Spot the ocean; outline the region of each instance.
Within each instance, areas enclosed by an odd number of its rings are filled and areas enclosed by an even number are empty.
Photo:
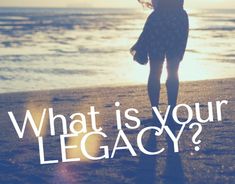
[[[57,9],[23,8],[0,8],[0,93],[4,93],[25,91],[76,88],[83,87],[114,86],[120,86],[140,84],[145,84],[148,77],[148,66],[141,66],[133,62],[129,50],[136,40],[141,32],[146,19],[150,12],[141,8],[137,10],[129,9]],[[190,18],[190,34],[186,53],[181,65],[180,74],[181,81],[192,81],[235,77],[234,71],[235,61],[235,10],[188,10]],[[161,81],[163,82],[167,76],[165,71]]]

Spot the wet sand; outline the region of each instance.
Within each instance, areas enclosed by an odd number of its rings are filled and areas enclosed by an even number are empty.
[[[93,154],[99,154],[99,146],[108,145],[111,152],[116,140],[117,134],[115,115],[116,106],[114,105],[117,100],[121,103],[121,111],[132,107],[139,110],[138,117],[145,122],[150,118],[151,110],[149,105],[145,86],[103,88],[77,89],[32,92],[3,94],[0,95],[0,122],[1,126],[0,139],[1,148],[0,155],[0,183],[78,183],[82,184],[101,183],[145,183],[149,184],[154,183],[185,183],[200,184],[205,183],[210,184],[233,183],[235,180],[235,148],[234,144],[235,134],[235,79],[227,79],[223,80],[219,80],[181,83],[180,94],[178,103],[184,103],[189,105],[193,108],[194,104],[200,102],[202,110],[202,115],[206,118],[207,108],[207,102],[214,102],[218,100],[227,100],[230,102],[223,111],[223,121],[210,123],[203,125],[203,131],[199,137],[202,141],[199,152],[194,152],[194,146],[191,139],[195,131],[191,130],[184,131],[182,138],[180,140],[180,154],[174,154],[169,150],[157,156],[148,156],[140,152],[136,144],[136,138],[139,131],[143,129],[143,125],[137,130],[123,129],[134,148],[138,156],[133,158],[128,151],[123,150],[116,153],[115,158],[98,161],[91,161],[83,160],[79,162],[67,163],[62,163],[60,150],[59,135],[61,131],[61,127],[56,129],[57,136],[53,137],[49,137],[49,130],[47,121],[43,127],[46,159],[58,159],[60,163],[49,165],[40,165],[38,149],[38,141],[27,126],[24,139],[20,140],[17,135],[10,120],[7,112],[12,111],[21,125],[27,109],[31,111],[36,121],[39,121],[43,108],[53,108],[56,114],[63,114],[68,120],[70,115],[77,112],[87,113],[91,106],[95,106],[96,110],[101,112],[97,119],[98,125],[101,126],[108,137],[104,139],[94,139],[89,142],[88,151]],[[144,137],[144,142],[147,149],[166,148],[171,143],[163,136],[156,138],[153,131]],[[160,108],[164,111],[166,107],[166,90],[162,85],[161,104]],[[79,150],[69,151],[68,155],[73,156],[80,155]],[[67,141],[73,144],[77,143],[81,140],[81,136],[77,138]],[[186,118],[186,114],[183,112],[178,115],[182,118]],[[88,115],[87,118],[88,130],[90,130],[90,123]]]

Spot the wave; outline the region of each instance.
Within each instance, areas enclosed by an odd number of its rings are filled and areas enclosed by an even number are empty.
[[[0,68],[0,72],[21,72],[25,73],[40,74],[45,74],[52,75],[50,74],[57,75],[96,75],[96,73],[95,71],[78,69],[74,69],[56,68],[49,69],[47,68],[39,68],[41,69],[35,68],[34,68],[16,67],[18,68],[3,67],[5,68]],[[2,80],[7,80],[12,79],[14,78],[9,78],[4,76],[0,76],[1,81]]]
[[[235,27],[209,27],[207,28],[192,28],[189,30],[198,31],[234,31],[235,29]]]
[[[139,19],[143,15],[139,13],[132,11],[122,11],[104,10],[104,12],[97,10],[84,10],[76,9],[72,10],[62,9],[33,9],[35,10],[27,9],[23,9],[19,10],[11,9],[8,12],[4,9],[0,9],[0,34],[10,35],[25,34],[31,34],[34,32],[51,30],[56,29],[72,30],[77,29],[81,29],[88,30],[86,29],[103,30],[109,30],[113,29],[118,28],[127,20]],[[128,28],[122,28],[130,30],[132,30]]]
[[[193,49],[187,49],[186,52],[193,53],[201,53],[197,50]]]
[[[39,61],[37,62],[48,60],[48,58],[52,57],[56,57],[59,55],[53,54],[33,54],[29,55],[4,55],[0,56],[0,61],[3,62],[7,61],[7,62],[11,61],[12,62],[26,62]]]
[[[0,76],[0,81],[4,81],[13,80],[15,78],[13,77],[8,77],[1,75]]]
[[[61,88],[93,85],[95,78],[98,85],[106,83],[113,84],[120,82],[132,81],[128,72],[132,73],[129,69],[132,59],[129,53],[129,48],[137,39],[147,17],[147,13],[125,10],[99,10],[63,9],[4,9],[0,8],[0,79],[2,87],[0,91],[11,91],[24,90],[29,86],[35,86],[35,88],[46,89],[56,87]],[[214,12],[205,12],[190,15],[193,20],[191,25],[190,40],[186,54],[189,60],[196,58],[212,57],[204,60],[206,62],[217,61],[235,63],[232,45],[234,41],[232,33],[235,29],[234,20],[234,14],[218,13]],[[140,71],[133,69],[137,75]],[[213,39],[215,44],[210,44]],[[225,72],[216,75],[224,75]],[[228,36],[230,44],[228,44]]]

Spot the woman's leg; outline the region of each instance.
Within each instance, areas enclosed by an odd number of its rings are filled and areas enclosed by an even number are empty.
[[[156,61],[150,61],[150,71],[148,83],[148,93],[150,101],[152,107],[157,107],[157,109],[159,105],[160,89],[160,80],[162,72],[162,63],[164,62],[160,61],[161,62]]]
[[[176,106],[177,102],[179,86],[179,78],[178,74],[179,64],[181,62],[175,61],[168,61],[167,64],[167,71],[168,75],[166,85],[167,89],[168,101],[168,105],[170,105],[172,110],[175,106]]]

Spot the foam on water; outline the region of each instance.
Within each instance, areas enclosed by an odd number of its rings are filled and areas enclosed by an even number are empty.
[[[8,92],[68,88],[102,86],[119,85],[142,84],[146,83],[149,68],[140,66],[132,62],[131,56],[128,49],[134,44],[142,29],[146,18],[149,12],[141,10],[107,9],[15,9],[1,8],[0,14],[0,93]],[[203,11],[190,11],[190,36],[187,50],[181,71],[181,80],[196,80],[234,77],[234,62],[235,64],[234,48],[235,40],[233,36],[235,32],[235,10],[203,10]]]

